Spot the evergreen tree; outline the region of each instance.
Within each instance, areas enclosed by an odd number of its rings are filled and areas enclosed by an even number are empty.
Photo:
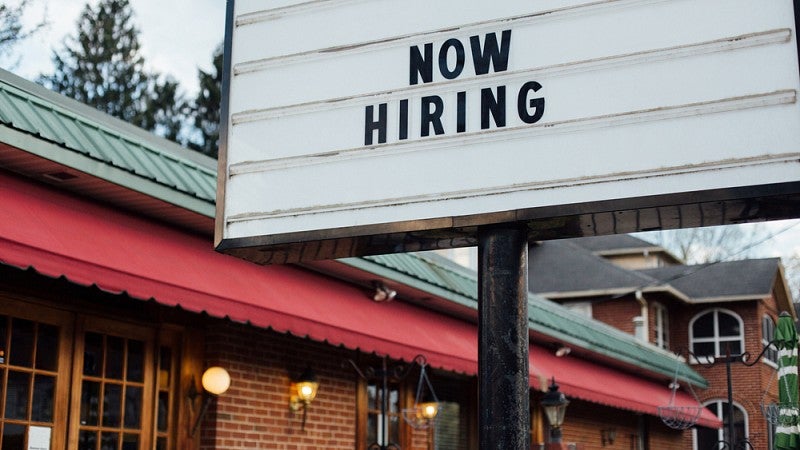
[[[218,157],[221,90],[223,66],[223,48],[220,44],[215,50],[212,56],[213,60],[213,68],[208,72],[198,69],[198,75],[200,90],[191,108],[191,116],[198,133],[197,140],[188,144],[192,148],[213,157]]]
[[[180,129],[182,102],[178,93],[177,82],[145,71],[143,57],[140,53],[139,31],[133,22],[133,11],[127,0],[101,0],[94,9],[86,3],[77,24],[77,36],[70,38],[60,54],[54,51],[53,56],[55,71],[52,75],[42,75],[39,80],[50,88],[132,124],[175,140]]]
[[[138,126],[153,131],[157,134],[175,142],[186,144],[180,137],[183,126],[187,116],[186,111],[187,105],[178,92],[179,86],[177,81],[167,76],[162,80],[158,77],[151,77],[150,88],[147,92],[148,97],[145,103],[146,108],[145,121]]]
[[[38,23],[31,27],[25,28],[22,22],[22,17],[26,9],[30,4],[30,0],[23,0],[18,3],[16,7],[4,3],[0,5],[0,56],[6,55],[10,53],[13,46],[20,41],[29,37],[48,24],[43,19]]]

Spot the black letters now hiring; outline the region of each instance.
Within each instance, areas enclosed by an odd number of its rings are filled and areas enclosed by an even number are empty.
[[[493,123],[496,128],[506,127],[506,113],[507,105],[506,86],[501,85],[494,88],[481,88],[479,94],[480,130],[490,129]],[[432,135],[442,135],[446,132],[442,118],[446,111],[445,100],[436,94],[419,98],[419,137],[426,137]],[[517,93],[517,114],[521,121],[527,124],[537,123],[543,117],[546,100],[542,97],[531,98],[531,94],[537,92],[543,87],[537,81],[528,81],[522,85]],[[377,143],[387,143],[388,120],[387,116],[389,103],[379,103],[376,110],[375,105],[368,105],[365,109],[365,126],[364,145],[373,145],[375,135],[377,131]],[[463,133],[467,131],[467,91],[456,92],[455,114],[456,118],[456,133]],[[397,102],[398,114],[398,141],[409,139],[409,126],[410,122],[409,99],[403,99]]]
[[[474,71],[477,76],[488,74],[490,70],[500,72],[507,70],[511,40],[511,30],[504,30],[498,43],[497,33],[489,33],[485,35],[482,47],[479,35],[469,37],[470,53],[473,63]],[[480,125],[482,130],[489,129],[493,120],[495,127],[501,128],[506,126],[506,85],[493,88],[482,88],[479,95]],[[425,137],[433,134],[440,135],[445,133],[442,117],[445,113],[445,102],[440,95],[430,95],[419,98],[419,137]],[[456,78],[462,74],[466,61],[465,45],[459,39],[449,38],[440,46],[438,54],[438,64],[439,72],[444,79],[451,80]],[[417,46],[410,47],[409,58],[409,81],[411,85],[433,82],[434,69],[433,42],[422,45],[422,50]],[[517,114],[524,123],[531,124],[540,120],[544,112],[545,98],[529,98],[531,92],[536,93],[542,87],[537,81],[528,81],[522,85],[517,94]],[[365,145],[373,145],[375,132],[378,136],[378,143],[386,143],[388,124],[387,114],[389,103],[377,104],[377,114],[374,105],[370,105],[365,108]],[[467,131],[467,91],[456,92],[456,133],[463,133]],[[398,101],[398,140],[405,140],[409,138],[409,98]],[[448,57],[452,52],[455,56],[455,66],[451,68],[448,62]]]

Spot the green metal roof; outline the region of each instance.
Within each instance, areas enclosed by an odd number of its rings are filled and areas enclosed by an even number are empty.
[[[651,344],[643,343],[634,337],[615,328],[572,311],[542,297],[531,294],[529,298],[529,326],[531,330],[549,336],[566,344],[585,349],[670,378],[674,376],[677,368],[679,378],[694,385],[707,388],[706,380],[686,364],[677,362],[676,356]],[[477,278],[476,273],[434,253],[422,252],[418,253],[395,254],[341,259],[343,263],[413,287],[473,309],[477,309]]]
[[[21,148],[26,151],[189,210],[211,217],[215,216],[216,164],[213,159],[186,149],[0,69],[0,125],[0,141]],[[651,345],[641,343],[629,335],[596,321],[583,317],[541,297],[531,295],[529,302],[529,325],[531,330],[542,333],[569,344],[670,377],[674,374],[676,368],[675,357]],[[434,253],[384,255],[342,259],[343,263],[416,288],[468,308],[477,309],[477,281],[476,274]],[[681,379],[706,388],[706,381],[684,364]]]
[[[25,150],[45,158],[141,192],[153,194],[154,185],[161,188],[157,194],[165,201],[213,216],[216,187],[216,164],[213,159],[181,147],[173,143],[16,76],[0,69],[0,125],[0,135],[4,142],[15,144],[25,140],[14,133],[28,134],[53,145],[25,145]],[[132,176],[120,177],[119,171]],[[188,201],[181,196],[188,197],[195,201]]]

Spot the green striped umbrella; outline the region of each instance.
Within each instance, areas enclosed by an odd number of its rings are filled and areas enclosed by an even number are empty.
[[[779,409],[779,416],[776,430],[774,450],[800,450],[800,423],[798,417],[798,335],[791,316],[783,311],[778,320],[775,335],[775,342],[779,351],[778,355]]]

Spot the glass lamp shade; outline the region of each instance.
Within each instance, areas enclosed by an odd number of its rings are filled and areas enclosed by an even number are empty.
[[[420,403],[417,407],[417,414],[418,418],[425,420],[432,420],[437,416],[439,407],[438,403],[434,402],[427,402],[425,403]]]
[[[209,393],[213,395],[218,396],[226,392],[229,388],[231,379],[227,371],[223,367],[214,366],[216,367],[211,367],[204,372],[202,378],[202,384],[204,389]]]
[[[547,415],[548,420],[553,427],[558,428],[562,425],[564,420],[566,409],[567,404],[562,404],[564,405],[544,406],[546,417]]]
[[[541,402],[541,405],[544,409],[547,417],[552,427],[559,428],[563,423],[567,406],[569,403],[564,394],[558,391],[558,386],[553,379],[548,391],[544,396]]]
[[[297,399],[307,405],[311,403],[314,399],[316,397],[319,385],[316,375],[310,367],[307,367],[297,380],[293,384],[293,395],[296,395]]]
[[[319,384],[318,382],[312,381],[300,381],[295,384],[295,388],[298,399],[307,404],[313,401],[316,396]]]
[[[412,408],[408,408],[402,409],[402,414],[403,418],[413,429],[420,430],[427,429],[435,425],[439,409],[439,403],[434,402],[415,403]]]

